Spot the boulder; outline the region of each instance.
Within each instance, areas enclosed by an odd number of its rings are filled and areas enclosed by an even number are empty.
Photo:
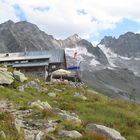
[[[42,92],[47,93],[48,93],[48,89],[46,88],[42,88]]]
[[[22,129],[24,126],[22,120],[21,120],[17,118],[16,117],[14,124],[15,124],[15,128],[16,128],[18,133],[21,133]]]
[[[45,129],[44,132],[46,133],[50,133],[55,131],[56,129],[53,127],[49,127]]]
[[[60,137],[65,138],[79,139],[83,136],[79,133],[79,132],[75,130],[69,131],[65,130],[61,130],[58,134]]]
[[[44,130],[45,134],[46,133],[54,132],[58,126],[58,122],[57,121],[59,120],[48,120],[48,124],[47,122],[46,127]]]
[[[61,121],[64,121],[69,122],[74,125],[78,126],[81,125],[82,121],[77,117],[66,113],[67,114],[59,113],[59,117]]]
[[[14,71],[13,74],[15,79],[21,82],[23,82],[27,80],[27,79],[24,74],[19,71]]]
[[[36,139],[34,140],[45,140],[45,133],[41,131],[36,135]]]
[[[25,140],[35,140],[36,136],[35,138],[35,134],[32,130],[24,129],[24,134]],[[37,134],[37,133],[36,132],[36,134]]]
[[[82,93],[75,92],[74,94],[74,98],[75,97],[79,98],[83,100],[87,100],[87,97],[81,94]]]
[[[46,100],[46,102],[42,102],[39,100],[31,103],[31,107],[36,107],[42,110],[46,110],[45,109],[50,111],[52,108],[48,103]]]
[[[67,112],[64,110],[62,110],[58,108],[53,108],[52,111],[54,114],[58,115],[62,113],[62,114],[66,114]]]
[[[121,136],[121,134],[117,131],[111,128],[101,125],[90,123],[92,124],[88,124],[86,127],[86,132],[90,132],[88,133],[92,132],[90,133],[94,132],[104,135],[110,139],[113,140],[125,140],[125,138]]]
[[[56,97],[56,94],[54,92],[50,92],[49,94],[48,92],[48,96],[52,97]]]
[[[0,71],[7,71],[9,69],[2,67],[0,67]]]
[[[61,121],[71,122],[70,123],[77,126],[81,125],[82,121],[79,119],[78,115],[74,113],[70,113],[64,110],[62,110],[58,108],[53,108],[52,110],[54,114],[55,112],[56,116],[57,114],[59,118]]]
[[[17,89],[18,91],[23,92],[24,92],[25,88],[23,84],[22,86],[18,86]]]
[[[5,131],[0,131],[0,137],[4,140],[6,140],[6,136],[4,132]]]
[[[29,88],[28,87],[36,89],[38,92],[42,91],[40,85],[36,82],[34,81],[30,81],[24,85],[25,88]]]
[[[3,88],[5,87],[0,85],[0,89],[5,89]]]
[[[45,102],[40,102],[40,105],[42,105],[44,109],[49,110],[53,109],[52,108],[47,101]]]
[[[5,71],[0,71],[0,82],[1,86],[3,84],[8,84],[8,85],[12,84],[14,80],[13,75],[11,72]]]

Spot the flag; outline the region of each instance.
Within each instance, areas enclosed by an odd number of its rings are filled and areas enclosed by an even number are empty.
[[[75,60],[77,56],[77,52],[75,52],[74,54],[74,58]]]

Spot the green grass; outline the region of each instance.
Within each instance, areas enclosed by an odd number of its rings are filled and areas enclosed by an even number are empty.
[[[48,101],[49,104],[53,107],[55,107],[63,109],[71,112],[75,112],[79,115],[81,120],[83,121],[82,126],[78,127],[72,126],[73,125],[63,123],[63,124],[67,130],[70,130],[75,129],[79,131],[84,135],[83,140],[93,139],[93,135],[84,134],[86,133],[84,131],[86,124],[91,123],[95,123],[102,124],[109,127],[113,128],[117,130],[128,140],[140,140],[140,105],[129,102],[128,101],[116,100],[111,99],[96,92],[89,90],[86,91],[82,88],[75,88],[65,85],[60,85],[62,84],[58,85],[47,85],[46,88],[48,88],[48,92],[54,92],[58,95],[55,98],[47,96],[47,94],[42,92],[43,93],[38,93],[36,90],[32,89],[28,89],[24,92],[19,92],[11,87],[2,89],[0,91],[0,100],[4,99],[8,99],[14,104],[16,108],[21,109],[25,109],[29,108],[28,104],[33,101],[39,100],[44,101]],[[83,101],[73,96],[74,91],[75,92],[80,92],[85,94],[85,95],[88,99],[87,101]],[[46,117],[48,112],[43,112],[44,118],[48,119]],[[95,140],[100,139],[101,136],[96,136]],[[2,119],[4,114],[0,114],[0,119]],[[63,91],[58,92],[56,89],[60,89]],[[6,134],[8,132],[5,127]],[[9,130],[8,126],[9,125],[5,125]],[[50,113],[50,117],[52,117],[51,115]],[[1,126],[1,122],[0,120],[0,124]],[[15,135],[15,137],[19,137],[17,136]]]
[[[1,110],[0,115],[0,130],[2,130],[6,135],[6,140],[24,140],[24,136],[23,133],[19,134],[16,129],[14,124],[14,120],[12,115],[8,112],[2,112]],[[0,136],[0,140],[3,140],[2,136]]]

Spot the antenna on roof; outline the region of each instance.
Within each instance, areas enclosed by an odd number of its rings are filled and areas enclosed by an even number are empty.
[[[27,54],[27,50],[26,46],[24,51],[25,55]]]

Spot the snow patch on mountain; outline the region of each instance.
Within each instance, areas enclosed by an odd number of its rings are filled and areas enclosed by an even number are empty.
[[[100,64],[99,61],[98,61],[94,59],[93,58],[90,62],[91,67],[92,66],[96,66]]]
[[[140,58],[134,58],[134,60],[138,60],[139,62]]]
[[[130,60],[134,58],[130,58],[118,55],[118,57],[124,60]]]
[[[130,58],[128,57],[121,56],[117,54],[110,50],[112,49],[105,47],[105,45],[99,45],[99,48],[103,51],[107,58],[110,65],[110,66],[114,67],[118,67],[117,66],[115,62],[118,60],[119,61],[128,60],[128,61],[132,59],[136,59],[131,57]],[[138,60],[139,59],[140,60],[139,58],[135,58]]]
[[[117,54],[113,53],[110,49],[111,48],[106,48],[105,45],[98,45],[99,48],[103,51],[107,58],[110,65],[110,66],[114,67],[118,67],[114,64],[114,58],[117,58],[118,57]]]
[[[91,66],[96,66],[100,64],[100,62],[96,60],[96,57],[92,54],[87,51],[87,48],[78,46],[74,48],[65,48],[66,57],[67,56],[71,57],[71,62],[73,58],[74,61],[71,63],[75,64],[73,63],[79,64],[79,62],[84,61],[85,63],[86,60],[84,59],[88,59],[90,67]]]

